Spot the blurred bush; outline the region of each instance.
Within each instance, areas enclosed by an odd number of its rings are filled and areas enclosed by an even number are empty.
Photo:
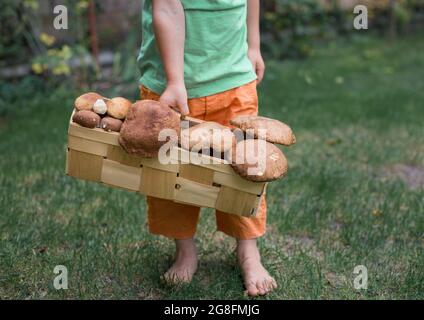
[[[294,57],[304,57],[309,55],[312,50],[312,45],[311,40],[321,37],[328,18],[325,14],[324,8],[318,4],[317,0],[299,0],[295,1],[289,0],[275,0],[271,1],[262,2],[263,6],[262,26],[264,51],[273,58]]]
[[[71,80],[80,86],[88,88],[96,81],[102,81],[103,74],[99,70],[96,58],[91,55],[91,42],[89,26],[89,8],[90,0],[64,0],[59,3],[68,7],[68,24],[70,28],[65,31],[59,31],[52,28],[54,16],[51,12],[54,5],[53,1],[39,0],[1,0],[0,5],[0,26],[2,33],[0,40],[0,69],[23,64],[28,66],[31,73],[40,77],[47,82],[62,82]],[[105,1],[93,0],[97,17],[104,20],[113,17],[115,21],[102,21],[103,26],[96,35],[101,40],[99,46],[100,50],[113,51],[113,59],[106,58],[108,67],[111,71],[106,73],[106,77],[115,82],[124,82],[135,81],[138,76],[136,64],[137,51],[140,44],[140,29],[139,12],[116,12],[105,14]],[[22,74],[17,74],[16,79],[9,76],[9,81],[19,80]],[[131,27],[130,31],[126,32],[123,27],[124,23]],[[121,21],[118,25],[116,20]]]
[[[43,77],[45,81],[60,81],[71,74],[71,69],[77,78],[82,78],[89,73],[84,68],[93,69],[92,64],[84,58],[89,52],[86,26],[82,17],[87,7],[88,0],[70,1],[62,1],[68,8],[70,24],[76,27],[69,32],[73,34],[63,41],[58,42],[54,36],[44,31],[40,11],[41,6],[47,4],[42,0],[2,0],[0,4],[0,26],[2,33],[0,40],[0,68],[23,63],[29,64],[32,72]],[[77,63],[79,68],[74,68]]]
[[[31,55],[31,53],[38,53],[42,51],[42,44],[33,32],[35,28],[34,24],[36,20],[34,14],[38,8],[38,2],[31,0],[2,0],[0,3],[0,27],[1,31],[0,44],[0,67],[4,67],[9,62],[13,60],[14,63],[26,62]]]
[[[284,58],[303,58],[312,54],[315,43],[321,40],[331,40],[338,36],[349,36],[356,32],[353,27],[353,21],[354,17],[352,9],[341,8],[339,0],[271,0],[262,2],[262,17],[263,47],[266,54],[270,57],[279,59]],[[389,35],[393,38],[400,32],[407,32],[412,29],[420,29],[424,24],[424,0],[363,0],[361,1],[352,1],[352,4],[363,4],[367,6],[369,15],[369,32],[375,32]]]

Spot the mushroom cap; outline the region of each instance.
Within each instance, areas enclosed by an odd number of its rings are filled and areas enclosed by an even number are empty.
[[[192,151],[199,151],[203,149],[207,149],[211,148],[219,152],[223,153],[229,151],[232,147],[235,140],[235,136],[229,128],[219,124],[215,122],[205,122],[183,130],[181,133],[180,143],[183,148]]]
[[[296,141],[295,135],[293,133],[290,127],[281,121],[264,117],[258,116],[242,115],[244,116],[239,116],[230,120],[230,123],[235,126],[246,132],[252,131],[254,138],[264,139],[272,143],[276,143],[288,146],[294,144]]]
[[[111,99],[106,102],[107,106],[107,111],[108,115],[114,118],[119,119],[125,119],[132,105],[131,101],[121,97],[116,97]]]
[[[98,114],[101,115],[105,115],[107,112],[107,106],[105,101],[103,100],[105,99],[98,99],[93,105],[93,111]]]
[[[180,129],[180,115],[169,107],[163,105],[156,101],[150,100],[142,100],[135,103],[130,109],[120,131],[119,144],[125,149],[127,153],[149,158],[156,157],[160,148],[168,141],[159,141],[159,135],[162,130],[169,129],[173,130],[178,137]]]
[[[123,123],[121,120],[106,116],[101,120],[100,127],[104,130],[109,132],[111,131],[115,132],[119,132],[121,128]]]
[[[88,110],[83,110],[75,113],[72,118],[72,121],[84,127],[91,128],[99,127],[101,119],[99,115],[92,111]]]
[[[89,92],[82,95],[76,99],[74,104],[76,109],[79,111],[84,110],[92,110],[94,105],[96,101],[103,98],[102,96],[94,92]]]
[[[231,165],[235,172],[247,180],[257,182],[266,182],[275,180],[281,178],[287,173],[288,167],[287,159],[279,148],[272,144],[264,140],[259,140],[249,139],[238,142],[232,153],[232,163]]]

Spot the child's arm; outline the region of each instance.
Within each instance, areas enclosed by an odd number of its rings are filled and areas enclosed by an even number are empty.
[[[171,107],[178,107],[183,115],[189,114],[187,102],[187,93],[184,82],[184,56],[185,34],[185,17],[183,7],[180,0],[153,0],[153,21],[156,39],[162,59],[167,80],[167,87],[160,98],[160,102]]]
[[[248,0],[247,26],[248,30],[248,44],[249,48],[248,55],[250,60],[257,75],[258,79],[258,84],[261,82],[264,76],[265,68],[265,64],[261,54],[260,43],[260,0]]]

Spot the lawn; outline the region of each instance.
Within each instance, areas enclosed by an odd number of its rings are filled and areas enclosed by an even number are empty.
[[[359,38],[333,43],[317,49],[313,57],[305,61],[268,62],[267,78],[260,88],[261,113],[284,121],[291,125],[297,136],[297,145],[283,149],[290,163],[288,178],[271,184],[268,190],[269,209],[268,232],[260,241],[264,264],[279,283],[279,288],[264,299],[420,299],[424,298],[424,68],[424,43],[420,37],[408,37],[391,44],[379,39]],[[28,95],[22,89],[22,98],[14,100],[0,121],[0,298],[133,299],[244,299],[243,289],[234,254],[234,241],[215,231],[215,220],[211,209],[203,212],[197,238],[200,255],[200,266],[192,284],[176,288],[165,285],[159,278],[171,262],[173,245],[167,239],[150,235],[147,231],[144,199],[138,195],[72,179],[64,175],[67,123],[76,93],[61,87],[47,94]],[[69,289],[57,291],[53,286],[55,265],[65,265],[69,272]],[[368,290],[355,290],[353,270],[359,264],[368,269]]]

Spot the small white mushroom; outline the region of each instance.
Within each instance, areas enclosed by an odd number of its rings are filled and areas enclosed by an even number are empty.
[[[108,109],[107,106],[107,105],[103,99],[99,99],[94,103],[93,107],[93,111],[97,113],[98,114],[102,115],[106,114]]]

